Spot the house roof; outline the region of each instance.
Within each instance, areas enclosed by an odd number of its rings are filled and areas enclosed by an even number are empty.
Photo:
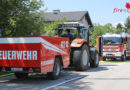
[[[78,22],[82,20],[85,15],[85,17],[88,23],[91,27],[93,26],[89,15],[88,11],[76,11],[74,12],[57,12],[59,13],[49,12],[44,14],[44,20],[48,22],[52,22],[58,20],[62,20],[64,18],[69,22]]]

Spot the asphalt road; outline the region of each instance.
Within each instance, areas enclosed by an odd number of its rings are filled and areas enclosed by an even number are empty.
[[[77,90],[130,90],[130,63],[103,63],[97,68],[90,68],[86,71],[82,72],[78,72],[74,70],[70,69],[64,70],[60,79],[56,80],[48,80],[45,76],[37,75],[32,75],[28,78],[26,79],[22,79],[20,80],[15,78],[15,76],[10,76],[2,78],[0,78],[0,90],[74,90],[72,89]]]

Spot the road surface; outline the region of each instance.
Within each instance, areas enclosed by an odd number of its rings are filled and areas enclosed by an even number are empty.
[[[103,63],[97,68],[90,68],[86,71],[82,72],[78,72],[74,70],[70,69],[66,70],[63,71],[62,74],[61,78],[57,80],[48,80],[45,76],[37,75],[32,75],[28,78],[27,79],[23,79],[19,80],[14,77],[16,76],[10,76],[2,78],[0,78],[0,90],[37,90],[73,90],[130,90],[130,63]]]

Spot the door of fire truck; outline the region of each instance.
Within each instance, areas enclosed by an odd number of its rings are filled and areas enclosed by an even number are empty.
[[[99,60],[102,61],[102,57],[103,47],[103,38],[101,36],[97,36],[96,39],[96,49],[99,53]]]

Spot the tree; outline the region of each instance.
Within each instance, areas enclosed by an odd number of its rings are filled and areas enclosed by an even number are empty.
[[[97,36],[101,36],[106,33],[114,33],[116,29],[112,26],[113,25],[109,23],[105,25],[95,24],[94,25],[94,31],[90,37],[91,43],[91,45],[95,46],[96,44],[96,38]]]
[[[103,26],[105,31],[105,33],[115,33],[116,29],[113,27],[111,23],[108,23]]]
[[[120,33],[123,32],[123,27],[121,23],[118,23],[116,27],[116,33]]]
[[[2,36],[29,36],[31,32],[35,34],[33,35],[40,35],[40,31],[43,27],[43,25],[40,13],[38,13],[39,8],[42,6],[43,6],[43,2],[40,0],[0,0],[0,29],[2,29]]]
[[[52,22],[48,23],[44,23],[44,27],[41,32],[41,33],[49,35],[55,35],[56,33],[56,31],[57,25],[62,23],[66,21],[66,19],[62,19],[64,20]]]
[[[123,27],[121,23],[118,23],[116,27],[117,29],[120,28],[118,29],[123,29]]]
[[[127,33],[130,33],[130,17],[129,15],[125,22],[125,28]]]

